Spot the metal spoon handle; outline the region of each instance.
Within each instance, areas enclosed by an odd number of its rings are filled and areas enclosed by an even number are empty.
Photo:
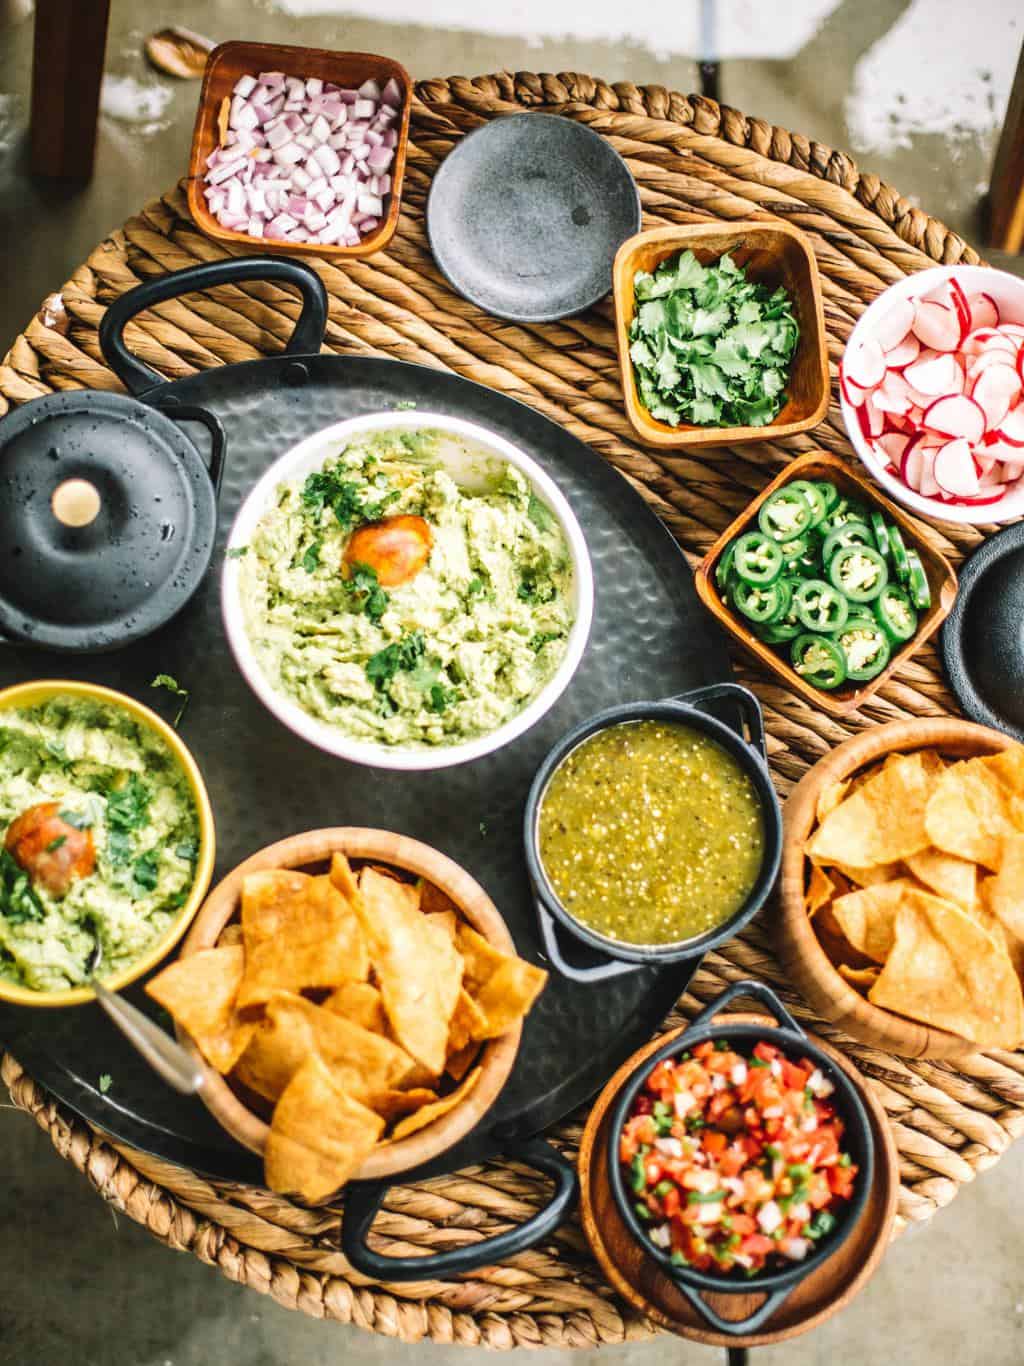
[[[92,983],[98,1001],[117,1027],[139,1053],[167,1084],[183,1094],[195,1094],[203,1084],[203,1073],[185,1050],[160,1027],[135,1006],[94,979]]]

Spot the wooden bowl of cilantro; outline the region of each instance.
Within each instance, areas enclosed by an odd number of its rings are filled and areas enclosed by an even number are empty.
[[[786,436],[813,428],[825,418],[830,394],[827,347],[819,275],[808,237],[784,223],[763,221],[658,228],[633,236],[619,248],[613,269],[619,353],[626,409],[633,426],[644,441],[665,446],[728,444]]]

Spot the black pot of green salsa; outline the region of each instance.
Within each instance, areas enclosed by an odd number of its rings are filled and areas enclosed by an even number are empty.
[[[571,731],[551,750],[535,777],[525,808],[525,848],[544,948],[558,972],[575,981],[594,981],[651,966],[697,958],[738,933],[761,908],[778,874],[782,841],[781,809],[766,764],[763,723],[758,700],[745,687],[725,682],[659,701],[623,704],[598,713]],[[721,702],[740,712],[742,729],[733,728],[704,709]]]

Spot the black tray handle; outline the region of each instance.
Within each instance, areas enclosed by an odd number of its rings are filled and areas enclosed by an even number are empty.
[[[733,701],[739,708],[750,735],[749,743],[767,763],[768,759],[763,717],[760,705],[754,694],[744,686],[731,682],[722,682],[695,689],[671,699],[705,710],[704,703],[722,699]]]
[[[215,492],[219,494],[223,473],[226,437],[222,424],[214,415],[201,407],[176,403],[160,405],[160,410],[175,421],[196,421],[206,428],[211,438],[211,452],[208,464],[208,470]]]
[[[762,982],[749,979],[733,983],[691,1021],[686,1030],[688,1034],[704,1027],[737,998],[753,998],[766,1007],[780,1027],[802,1038],[806,1037],[805,1031],[789,1012],[772,989]]]
[[[797,1286],[787,1286],[768,1293],[764,1302],[745,1318],[738,1320],[725,1319],[706,1303],[700,1291],[693,1287],[673,1278],[675,1284],[701,1316],[717,1331],[734,1337],[755,1332],[767,1322]],[[756,1284],[751,1284],[750,1293],[756,1292]]]
[[[323,340],[327,317],[327,294],[322,281],[314,269],[299,261],[266,256],[250,256],[198,264],[140,284],[113,302],[105,312],[99,326],[100,349],[107,363],[132,395],[140,396],[155,386],[166,382],[165,377],[132,355],[125,346],[123,332],[127,323],[143,310],[186,293],[247,280],[272,281],[293,285],[302,296],[302,310],[284,350],[285,354],[309,355],[318,353]]]
[[[641,962],[632,962],[604,957],[599,951],[580,946],[583,953],[592,953],[596,961],[589,963],[570,963],[566,956],[559,935],[555,919],[538,898],[536,908],[544,951],[561,976],[578,983],[592,983],[637,972],[646,965]]]
[[[346,1189],[341,1234],[341,1246],[345,1257],[356,1271],[375,1280],[387,1282],[420,1281],[459,1275],[525,1251],[553,1233],[571,1210],[577,1198],[578,1184],[575,1167],[554,1148],[541,1138],[533,1137],[506,1148],[505,1156],[530,1166],[553,1180],[554,1190],[547,1205],[522,1225],[468,1246],[425,1256],[390,1257],[375,1252],[367,1244],[366,1237],[390,1184],[386,1182],[355,1182]]]

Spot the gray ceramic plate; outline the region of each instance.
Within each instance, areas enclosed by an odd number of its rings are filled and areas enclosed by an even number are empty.
[[[434,177],[427,204],[427,233],[436,262],[457,292],[496,317],[525,322],[550,321],[584,311],[611,289],[613,260],[620,244],[641,229],[639,192],[625,163],[605,140],[581,124],[559,116],[525,113],[493,120],[459,142]]]

